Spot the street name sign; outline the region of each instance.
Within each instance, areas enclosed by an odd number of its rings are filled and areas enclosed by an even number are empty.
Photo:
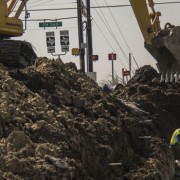
[[[62,22],[40,22],[39,25],[40,28],[51,27],[58,27],[62,26]]]

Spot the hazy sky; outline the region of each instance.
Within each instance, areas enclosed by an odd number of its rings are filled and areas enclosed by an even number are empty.
[[[154,68],[156,62],[146,50],[143,45],[144,41],[131,7],[127,7],[119,7],[96,9],[91,9],[92,21],[93,53],[99,55],[99,60],[93,63],[94,71],[97,72],[97,78],[98,82],[110,78],[112,68],[111,63],[108,59],[108,53],[113,52],[117,54],[117,59],[114,63],[115,73],[122,78],[121,72],[123,68],[128,69],[128,57],[130,52],[132,53],[139,66],[140,67],[146,64],[152,65]],[[70,51],[65,56],[61,56],[63,62],[74,62],[79,69],[79,57],[71,56],[71,49],[78,47],[78,37],[77,18],[72,18],[74,19],[62,20],[63,26],[57,29],[55,28],[39,28],[39,21],[29,21],[27,25],[27,29],[22,37],[18,38],[19,39],[31,42],[36,49],[37,56],[45,56],[51,58],[57,58],[47,53],[46,40],[46,32],[54,31],[56,36],[56,54],[61,53],[59,30],[69,30],[70,46]],[[77,10],[63,10],[43,11],[39,9],[77,8],[76,0],[29,0],[27,6],[29,10],[33,10],[37,9],[41,11],[30,11],[30,16],[29,20],[65,18],[72,17],[77,17]],[[175,25],[180,25],[180,3],[173,3],[171,4],[155,5],[155,9],[161,12],[162,16],[160,17],[162,28],[167,21]],[[129,5],[129,0],[91,0],[91,7],[97,6],[114,5]],[[137,67],[134,61],[132,61],[132,67],[133,73],[137,68]],[[155,3],[162,2],[167,2],[166,0],[155,0]],[[168,2],[178,2],[174,0],[168,0]],[[24,19],[24,13],[22,13],[21,18]],[[84,40],[86,39],[84,31]]]

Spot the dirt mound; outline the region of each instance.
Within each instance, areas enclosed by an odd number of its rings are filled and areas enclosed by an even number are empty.
[[[156,70],[154,69],[149,65],[146,65],[142,67],[137,70],[136,71],[135,75],[132,78],[128,83],[129,84],[142,83],[147,84],[151,82],[152,81],[156,81],[154,80],[160,78],[160,77]]]
[[[180,106],[180,84],[178,83],[160,83],[159,80],[159,76],[155,70],[152,67],[148,66],[144,66],[138,70],[134,76],[128,83],[121,92],[118,93],[118,96],[122,99],[133,102],[137,105],[137,107],[144,111],[145,111],[151,116],[150,119],[157,123],[157,125],[160,127],[155,129],[159,135],[163,137],[168,141],[169,141],[170,137],[171,136],[173,131],[180,126],[178,119],[180,118],[180,114],[179,110]],[[143,79],[139,80],[141,76],[142,78]]]
[[[159,76],[157,72],[150,66],[144,66],[137,70],[134,76],[127,84],[123,89],[116,90],[116,92],[113,92],[118,99],[123,99],[126,104],[130,103],[136,106],[136,108],[140,109],[145,112],[146,112],[146,116],[144,124],[146,125],[146,131],[148,128],[148,135],[154,137],[158,137],[164,140],[167,145],[169,144],[171,136],[174,130],[180,127],[180,120],[179,122],[180,116],[180,83],[159,83]],[[159,166],[166,166],[164,163]],[[144,118],[142,115],[142,122]]]
[[[120,92],[117,90],[116,94],[105,93],[95,82],[81,72],[77,70],[73,63],[65,64],[60,61],[56,61],[45,58],[39,58],[36,65],[20,70],[9,70],[0,65],[0,121],[0,179],[13,179],[17,180],[24,179],[30,180],[41,179],[55,180],[64,179],[79,180],[96,179],[100,180],[123,179],[161,179],[168,180],[174,176],[174,162],[173,155],[166,142],[173,129],[178,124],[174,123],[167,130],[162,128],[168,127],[167,122],[173,122],[168,115],[171,107],[172,114],[178,110],[178,105],[173,103],[177,99],[176,95],[179,92],[169,90],[168,95],[164,92],[167,86],[173,85],[161,85],[151,81],[156,76],[149,73],[144,73],[149,77],[148,84],[139,84],[134,79]],[[165,97],[162,101],[162,105],[155,99],[151,99],[151,96],[160,98],[158,93]],[[153,124],[147,125],[146,119],[150,117],[153,117]],[[145,83],[147,81],[141,81],[141,83]],[[165,98],[168,96],[169,101]]]

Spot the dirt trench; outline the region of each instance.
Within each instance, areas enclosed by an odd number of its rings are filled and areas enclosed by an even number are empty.
[[[38,59],[35,65],[23,69],[15,70],[10,70],[1,65],[0,70],[0,152],[0,179],[29,180],[34,180],[38,179],[47,180],[113,180],[117,179],[122,180],[129,180],[133,179],[144,180],[170,180],[174,178],[175,168],[173,152],[169,147],[169,140],[172,133],[179,125],[179,84],[162,84],[158,83],[159,76],[155,70],[149,66],[140,68],[126,86],[109,93],[104,92],[101,87],[83,73],[79,71],[73,63],[64,64],[62,61],[52,60],[43,57]]]

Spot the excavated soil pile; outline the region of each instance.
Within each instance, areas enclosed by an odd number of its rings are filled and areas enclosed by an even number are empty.
[[[150,69],[146,67],[138,72],[125,88],[110,94],[106,93],[93,81],[81,72],[78,71],[73,63],[64,64],[60,61],[49,60],[45,58],[39,58],[36,65],[20,70],[9,70],[2,65],[0,67],[0,179],[25,180],[35,180],[39,179],[44,180],[105,180],[122,179],[126,180],[133,179],[144,180],[157,179],[170,180],[174,175],[174,158],[171,150],[166,142],[174,129],[178,127],[179,109],[178,101],[179,95],[175,87],[179,85],[163,85],[151,80],[154,78]],[[147,123],[147,118],[153,119],[152,123]],[[142,76],[144,80],[141,83],[141,78],[136,76]]]
[[[180,127],[180,83],[160,83],[159,80],[160,78],[156,71],[150,66],[144,66],[136,71],[135,75],[127,84],[123,89],[116,90],[116,92],[113,92],[117,98],[124,99],[125,102],[128,103],[130,102],[138,108],[142,110],[147,115],[144,122],[144,116],[142,116],[142,123],[146,128],[146,135],[153,137],[159,137],[164,140],[165,144],[169,145],[170,139],[174,130]],[[167,166],[163,162],[160,166]],[[165,157],[169,159],[169,156]],[[179,171],[179,169],[176,170]]]

